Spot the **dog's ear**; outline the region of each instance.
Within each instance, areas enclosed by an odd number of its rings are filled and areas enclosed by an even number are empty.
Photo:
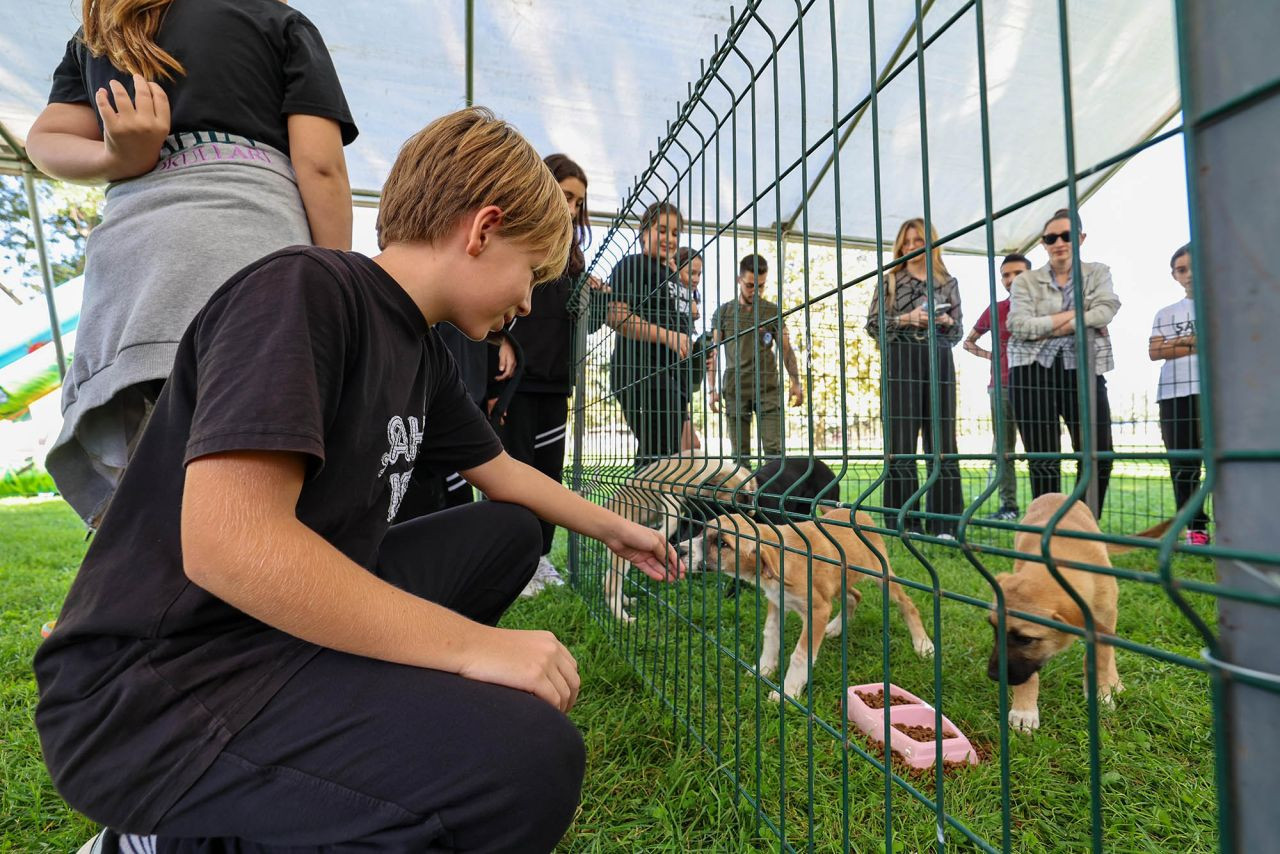
[[[1014,579],[1015,574],[1010,572],[1004,572],[995,574],[994,578],[997,587],[1004,591],[1006,596],[1011,586],[1005,579]],[[991,613],[995,614],[997,610],[997,599],[993,599],[990,608]]]
[[[1085,622],[1083,613],[1079,607],[1068,597],[1064,597],[1064,601],[1060,602],[1057,608],[1050,616],[1056,621],[1074,626],[1078,628],[1084,628]]]
[[[762,577],[773,580],[779,578],[779,567],[780,555],[777,549],[762,544],[757,547],[757,551],[760,561],[760,571]]]

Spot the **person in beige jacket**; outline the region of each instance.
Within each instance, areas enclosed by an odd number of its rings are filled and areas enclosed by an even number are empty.
[[[1010,381],[1014,416],[1028,454],[1061,452],[1061,423],[1065,422],[1075,452],[1083,452],[1082,420],[1078,396],[1078,378],[1086,350],[1077,345],[1075,299],[1082,299],[1086,347],[1091,343],[1096,402],[1093,421],[1098,452],[1109,452],[1113,449],[1110,412],[1105,374],[1115,366],[1107,327],[1121,306],[1114,291],[1110,270],[1105,264],[1081,261],[1079,294],[1073,284],[1073,240],[1082,245],[1086,236],[1076,215],[1062,208],[1049,219],[1042,230],[1042,241],[1049,255],[1049,265],[1022,273],[1012,284],[1008,322],[1011,338],[1009,349]],[[1033,497],[1061,491],[1060,459],[1031,459],[1029,465]],[[1097,515],[1101,518],[1112,462],[1103,458],[1097,462],[1098,492]]]

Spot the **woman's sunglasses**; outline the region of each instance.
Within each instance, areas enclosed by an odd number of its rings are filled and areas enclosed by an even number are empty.
[[[1060,233],[1047,233],[1042,235],[1042,240],[1045,245],[1054,245],[1059,239],[1069,244],[1071,240],[1071,231],[1065,231]]]

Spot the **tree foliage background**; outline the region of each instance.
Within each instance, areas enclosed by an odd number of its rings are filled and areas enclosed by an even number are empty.
[[[104,188],[45,181],[36,181],[37,199],[45,229],[45,238],[55,283],[59,284],[82,273],[84,268],[85,250],[89,234],[101,220]],[[23,178],[16,176],[0,176],[0,285],[4,291],[0,298],[20,302],[27,302],[43,293],[43,284]]]

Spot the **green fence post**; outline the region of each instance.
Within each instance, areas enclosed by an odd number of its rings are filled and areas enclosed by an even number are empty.
[[[571,479],[571,488],[580,495],[584,495],[583,472],[583,444],[585,440],[585,417],[587,401],[587,334],[586,329],[590,312],[590,300],[595,298],[585,274],[576,293],[580,309],[574,319],[574,336],[573,349],[575,385],[573,399],[573,459]],[[568,567],[570,584],[577,589],[580,581],[581,543],[579,533],[568,531]]]
[[[1272,43],[1280,27],[1280,4],[1237,2],[1211,5],[1180,0],[1177,7],[1193,243],[1194,286],[1201,373],[1206,462],[1214,488],[1217,546],[1260,555],[1280,551],[1280,531],[1273,514],[1280,471],[1280,398],[1275,394],[1280,358],[1272,319],[1280,309],[1280,276],[1273,265],[1256,261],[1280,232],[1280,213],[1273,190],[1280,185],[1280,164],[1268,148],[1280,135],[1280,71]],[[1226,597],[1218,599],[1219,643],[1208,657],[1223,688],[1225,720],[1214,721],[1227,754],[1219,757],[1221,851],[1280,852],[1275,815],[1275,794],[1280,788],[1280,682],[1277,650],[1280,628],[1275,608]],[[1280,572],[1273,563],[1223,556],[1215,561],[1219,580],[1225,586],[1262,596],[1280,594]]]

